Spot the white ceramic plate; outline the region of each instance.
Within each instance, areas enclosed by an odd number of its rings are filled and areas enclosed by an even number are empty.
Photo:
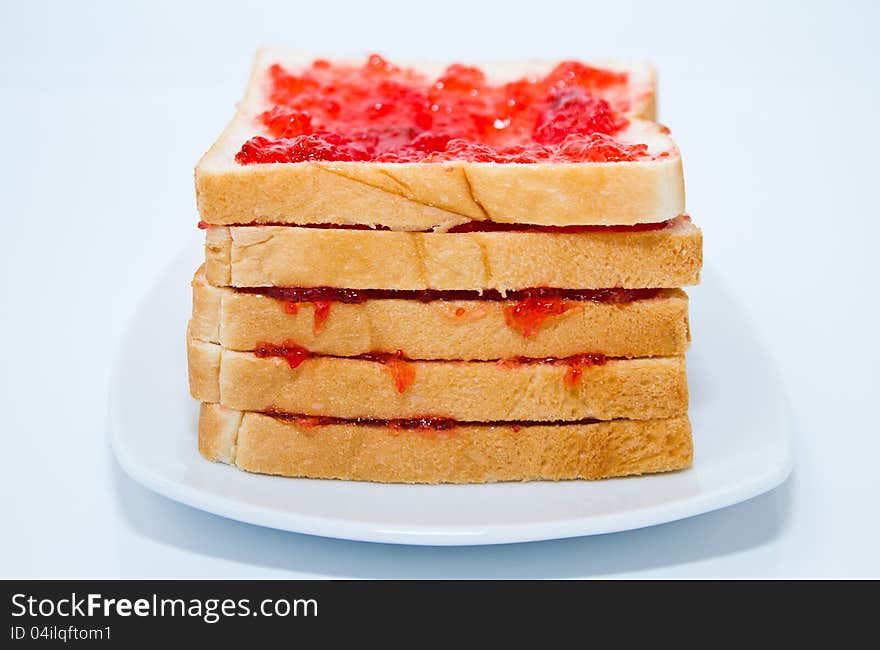
[[[197,404],[189,397],[186,382],[185,329],[190,310],[189,280],[202,252],[194,250],[182,256],[148,295],[122,343],[112,381],[110,425],[113,449],[121,466],[135,480],[169,498],[228,518],[296,532],[354,540],[425,545],[470,545],[519,542],[599,534],[653,525],[699,514],[746,500],[777,486],[787,478],[793,462],[786,401],[774,369],[743,315],[714,275],[706,272],[702,286],[691,291],[691,319],[694,342],[688,358],[696,462],[692,470],[662,475],[591,482],[517,483],[465,486],[416,486],[294,479],[256,475],[204,460],[196,450]]]

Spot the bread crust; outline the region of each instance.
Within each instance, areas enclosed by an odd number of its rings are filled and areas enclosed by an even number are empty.
[[[534,232],[411,233],[405,232],[330,229],[278,226],[209,228],[206,235],[206,278],[214,286],[326,286],[359,289],[511,290],[531,287],[586,289],[614,287],[635,288],[672,288],[697,284],[702,263],[702,232],[687,219],[678,219],[669,227],[652,231],[560,233]]]
[[[688,395],[684,357],[671,357],[619,360],[608,360],[605,364],[583,368],[580,379],[572,386],[565,381],[567,365],[534,363],[509,365],[502,362],[456,361],[413,361],[404,363],[415,374],[411,384],[400,393],[391,366],[372,360],[332,357],[311,357],[293,369],[280,357],[259,358],[252,353],[224,350],[213,344],[192,340],[190,356],[191,395],[201,402],[216,402],[231,408],[263,412],[277,411],[316,416],[389,419],[439,417],[472,422],[513,421],[570,421],[590,418],[609,420],[618,418],[647,419],[671,417],[687,413]],[[216,364],[216,354],[205,350],[213,345],[221,360]],[[206,361],[205,367],[192,367]]]
[[[192,336],[232,350],[249,351],[266,342],[279,344],[288,340],[321,355],[354,356],[375,352],[393,353],[402,348],[411,359],[486,360],[519,357],[567,357],[590,351],[613,357],[675,356],[686,352],[690,339],[687,295],[681,290],[667,290],[657,297],[619,304],[573,301],[568,311],[547,318],[536,333],[528,337],[506,324],[505,312],[518,303],[514,301],[464,300],[424,302],[400,299],[376,299],[357,304],[333,303],[325,320],[316,328],[314,303],[297,303],[296,314],[285,308],[285,303],[274,298],[208,285],[200,271],[193,280]]]
[[[444,229],[474,220],[551,225],[594,224],[629,224],[667,220],[684,211],[684,187],[680,155],[671,139],[655,124],[637,119],[618,137],[621,141],[649,144],[649,153],[669,152],[666,158],[634,162],[509,164],[452,162],[434,163],[315,162],[238,165],[233,158],[245,140],[257,134],[255,118],[265,107],[262,92],[265,71],[275,60],[290,65],[302,64],[306,59],[281,51],[266,50],[258,53],[246,95],[235,118],[195,168],[196,197],[202,221],[220,225],[251,222],[303,224],[316,223],[383,225],[396,230]],[[632,100],[633,115],[654,119],[653,70],[641,68],[641,83],[650,89]],[[538,69],[521,65],[495,75],[508,79],[521,75],[525,69]]]
[[[238,434],[241,427],[244,413],[240,411],[227,408],[219,404],[208,404],[202,403],[200,410],[198,434],[199,451],[204,457],[214,461],[230,464],[234,464],[236,455],[236,447]]]
[[[470,425],[439,432],[402,431],[384,427],[345,423],[308,428],[294,421],[281,420],[258,413],[242,413],[211,404],[203,404],[199,425],[200,451],[210,460],[231,463],[246,471],[286,476],[398,483],[480,483],[506,481],[594,479],[687,469],[692,463],[693,451],[690,426],[687,416],[645,421],[620,420],[589,424],[509,426]],[[216,443],[223,439],[225,446]]]
[[[196,195],[201,220],[211,224],[262,223],[312,224],[319,223],[384,226],[397,230],[443,230],[472,221],[493,221],[501,223],[528,223],[553,226],[634,224],[667,220],[684,211],[685,199],[681,158],[677,154],[665,159],[644,162],[529,164],[464,163],[405,163],[307,162],[238,166],[235,162],[221,171],[196,170]]]
[[[191,319],[187,329],[187,343],[188,381],[191,394],[202,402],[220,402],[219,382],[222,348],[218,345],[200,340],[195,337],[196,326]]]

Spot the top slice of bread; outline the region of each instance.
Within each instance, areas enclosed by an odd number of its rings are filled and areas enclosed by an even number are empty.
[[[245,96],[232,121],[195,169],[197,203],[202,221],[218,225],[265,223],[361,225],[382,226],[398,230],[444,230],[473,220],[558,226],[575,225],[626,225],[667,220],[684,212],[684,188],[680,155],[663,127],[641,118],[654,118],[654,71],[648,66],[601,61],[599,66],[628,72],[631,91],[631,123],[614,138],[624,143],[648,145],[648,154],[669,153],[666,157],[633,162],[500,164],[458,161],[405,163],[369,162],[309,162],[239,165],[234,156],[249,138],[266,134],[255,118],[268,107],[264,84],[268,67],[276,63],[294,72],[312,59],[290,51],[267,49],[258,52]],[[489,79],[497,82],[550,71],[552,63],[532,62],[482,65]],[[414,67],[428,75],[440,73],[442,66],[423,64]]]

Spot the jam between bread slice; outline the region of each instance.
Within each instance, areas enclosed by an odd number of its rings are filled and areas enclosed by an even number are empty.
[[[554,234],[605,233],[615,232],[620,233],[630,233],[662,230],[674,227],[679,220],[691,221],[689,215],[683,214],[675,218],[663,221],[625,225],[577,225],[561,226],[539,225],[524,223],[501,223],[489,221],[473,221],[450,227],[442,232],[453,233],[506,232],[540,232]],[[273,226],[285,226],[320,229],[390,231],[390,227],[378,225],[370,226],[363,224],[335,224],[323,223],[291,224],[280,222],[256,222],[223,224],[230,227]],[[196,226],[202,230],[219,226],[200,220]],[[437,232],[437,230],[431,230],[418,232]]]
[[[504,298],[499,292],[411,291],[339,289],[334,287],[216,287],[208,285],[202,271],[193,280],[193,320],[196,337],[235,350],[253,350],[259,343],[292,340],[316,353],[350,357],[374,351],[391,352],[402,348],[414,359],[493,360],[512,357],[567,357],[590,349],[613,357],[666,356],[681,354],[688,348],[687,294],[675,289],[603,290],[568,290],[539,287],[529,291],[508,292]]]
[[[566,386],[576,386],[580,383],[584,370],[590,367],[604,365],[607,361],[606,355],[599,353],[584,353],[565,358],[528,358],[522,357],[502,359],[497,362],[500,367],[510,369],[537,364],[563,366],[567,368],[562,380]],[[403,350],[398,349],[395,353],[373,352],[346,358],[380,363],[388,373],[398,393],[405,393],[415,380],[416,368],[406,356]],[[260,342],[252,353],[258,358],[279,357],[285,359],[292,370],[311,358],[326,356],[316,354],[290,340],[279,344]]]
[[[387,360],[324,356],[309,357],[292,370],[287,360],[273,355],[262,358],[251,352],[229,350],[190,338],[188,344],[190,389],[194,398],[240,410],[263,411],[270,406],[288,412],[319,416],[390,419],[423,417],[427,414],[474,422],[533,420],[540,421],[631,418],[654,419],[684,414],[687,410],[687,387],[684,360],[682,356],[623,359],[584,355],[569,359],[542,359],[491,361],[404,360],[392,354]],[[411,371],[396,374],[398,369]]]
[[[446,417],[427,415],[415,418],[382,419],[372,418],[342,418],[323,416],[312,416],[301,414],[289,413],[270,407],[261,413],[279,420],[296,423],[302,429],[344,424],[357,426],[380,427],[401,431],[442,432],[454,433],[456,429],[463,427],[485,425],[484,423],[461,421]],[[537,421],[504,421],[492,422],[490,426],[501,427],[510,427],[515,433],[524,427],[535,426],[583,425],[600,423],[599,419],[587,418],[576,421],[541,422]]]
[[[645,300],[661,296],[662,289],[626,289],[570,290],[542,287],[509,292],[505,298],[498,291],[488,290],[483,292],[422,290],[414,291],[340,289],[331,287],[290,288],[280,287],[260,287],[256,288],[235,288],[235,292],[262,295],[281,301],[283,310],[289,314],[296,315],[304,302],[313,305],[314,330],[317,334],[321,331],[334,303],[360,304],[369,300],[414,300],[425,303],[439,301],[504,301],[505,322],[508,327],[525,337],[533,337],[547,320],[577,307],[577,303],[585,301],[608,304],[624,304],[638,300]],[[463,319],[468,315],[467,309],[460,305],[454,312],[455,317]]]
[[[285,476],[401,483],[479,483],[505,481],[593,479],[676,470],[690,466],[693,456],[691,428],[686,415],[662,420],[593,422],[589,421],[549,423],[538,422],[472,423],[432,417],[388,421],[387,425],[379,420],[338,420],[235,410],[215,404],[202,404],[199,421],[199,450],[206,459],[231,464],[246,471]]]

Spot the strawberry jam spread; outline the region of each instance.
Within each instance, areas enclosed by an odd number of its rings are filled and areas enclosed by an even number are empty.
[[[368,300],[383,299],[395,299],[416,300],[425,303],[439,301],[506,301],[503,308],[506,325],[527,338],[535,336],[550,317],[560,315],[578,307],[581,302],[621,304],[658,297],[663,294],[663,289],[628,289],[618,288],[587,290],[569,290],[549,288],[532,288],[508,292],[504,297],[497,290],[473,291],[439,290],[361,290],[326,287],[294,288],[274,287],[243,287],[234,289],[239,293],[247,293],[266,296],[280,301],[284,312],[291,315],[297,315],[302,304],[309,303],[313,304],[313,330],[315,334],[321,333],[334,303],[360,304]],[[457,307],[452,314],[463,321],[468,312],[464,307]],[[485,310],[472,314],[476,318],[486,316]]]
[[[350,358],[380,363],[389,374],[395,387],[399,393],[405,393],[414,382],[416,373],[415,367],[409,361],[401,349],[393,353],[374,352],[355,356]],[[279,345],[266,342],[261,342],[257,344],[253,352],[256,357],[260,358],[277,357],[284,358],[292,369],[295,369],[308,359],[319,355],[314,353],[290,340],[286,340]]]
[[[484,232],[532,232],[566,234],[595,233],[630,233],[656,231],[674,227],[676,218],[664,221],[643,223],[627,225],[580,225],[558,226],[545,226],[521,223],[503,223],[488,221],[472,221],[452,227],[446,232],[453,233]]]
[[[530,298],[535,298],[617,304],[649,299],[663,295],[664,289],[632,289],[616,288],[594,289],[565,289],[541,287],[510,291],[503,295],[497,290],[485,290],[481,292],[464,290],[395,290],[373,289],[346,289],[330,287],[235,287],[234,292],[261,295],[293,305],[284,309],[290,313],[297,313],[296,303],[328,301],[332,303],[359,304],[368,300],[389,299],[415,300],[426,303],[437,301],[524,301]]]
[[[259,358],[276,357],[281,357],[285,359],[293,370],[313,355],[310,351],[289,340],[279,345],[263,342],[259,343],[254,350],[254,355]]]
[[[448,431],[458,427],[458,422],[451,418],[439,417],[430,417],[391,419],[358,418],[346,420],[347,419],[325,416],[309,416],[288,414],[270,409],[264,414],[283,420],[292,421],[302,428],[307,429],[323,426],[345,424],[353,424],[363,426],[385,427],[396,430]]]
[[[563,378],[564,383],[568,386],[573,387],[579,384],[584,370],[589,367],[599,365],[604,365],[606,362],[606,357],[601,354],[591,353],[571,357],[565,360],[568,367],[566,373]]]
[[[538,364],[559,366],[563,365],[568,367],[563,379],[567,386],[576,386],[579,382],[584,369],[593,366],[604,365],[607,361],[606,355],[599,353],[586,353],[562,358],[551,357],[543,358],[516,357],[497,360],[498,367],[511,369]],[[393,353],[373,352],[345,358],[376,362],[382,364],[390,376],[397,391],[402,394],[412,386],[416,375],[416,369],[401,349]],[[253,352],[257,358],[279,357],[284,358],[293,370],[298,367],[306,360],[318,356],[325,356],[314,353],[290,340],[286,340],[280,345],[264,342],[258,343]]]
[[[393,64],[374,54],[363,65],[333,64],[320,59],[294,72],[275,64],[267,69],[264,87],[266,108],[256,119],[262,133],[245,142],[235,158],[241,165],[313,161],[427,162],[458,161],[512,163],[567,162],[618,162],[650,158],[647,145],[626,143],[615,137],[630,124],[623,114],[629,109],[628,74],[589,66],[575,61],[563,61],[544,76],[526,77],[503,84],[491,84],[479,68],[453,63],[437,79]]]
[[[324,299],[322,300],[313,300],[314,316],[313,314],[314,323],[313,327],[315,334],[319,333],[323,330],[324,324],[329,315],[332,301]]]
[[[685,213],[677,217],[668,220],[625,225],[577,225],[559,226],[518,223],[505,223],[489,221],[472,221],[449,228],[445,233],[514,232],[549,233],[556,234],[609,233],[631,233],[657,231],[673,228],[682,221],[690,221],[690,217]],[[220,226],[202,221],[198,221],[198,229],[207,229],[215,227],[254,227],[263,226],[319,229],[352,230],[391,231],[390,227],[379,225],[319,223],[313,224],[294,224],[278,222],[247,222],[224,224]],[[436,232],[428,230],[406,232]]]
[[[269,407],[263,413],[276,419],[295,423],[299,426],[306,429],[332,425],[351,425],[377,427],[384,427],[395,430],[414,431],[449,431],[462,426],[509,426],[515,433],[527,426],[595,424],[601,420],[589,418],[572,421],[498,421],[487,423],[460,421],[448,417],[428,416],[413,418],[395,419],[353,418],[349,419],[325,416],[314,416],[284,412],[283,410]]]
[[[529,295],[513,305],[504,306],[504,315],[507,326],[526,337],[532,337],[536,334],[547,319],[552,316],[560,315],[573,308],[577,303],[572,302],[555,295],[543,295],[537,293],[533,295]]]
[[[536,359],[521,357],[502,359],[497,362],[500,367],[511,369],[528,365],[541,364],[557,366],[568,366],[563,378],[564,383],[570,387],[577,386],[580,382],[584,370],[592,366],[600,366],[605,364],[608,359],[603,353],[586,353],[569,357],[561,358],[550,357],[541,359]]]
[[[330,309],[332,305],[332,301],[324,299],[319,299],[307,301],[286,301],[282,303],[284,312],[291,315],[296,315],[299,313],[300,305],[306,302],[312,303],[313,308],[313,330],[316,335],[323,331],[325,322],[329,315]]]
[[[361,355],[359,358],[366,360],[374,361],[382,364],[390,375],[397,391],[402,394],[411,387],[415,379],[416,370],[414,366],[406,362],[406,358],[402,350],[397,350],[394,354],[384,353],[372,353]]]

